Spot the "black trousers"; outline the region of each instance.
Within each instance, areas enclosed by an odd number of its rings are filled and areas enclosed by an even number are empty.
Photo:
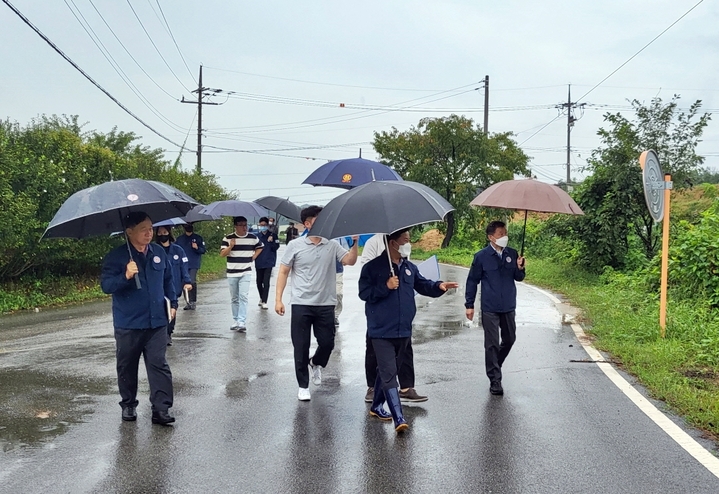
[[[272,268],[257,268],[256,271],[256,281],[257,287],[261,302],[267,303],[270,287],[270,282],[271,278]]]
[[[413,352],[411,338],[409,338],[402,360],[402,364],[399,368],[398,373],[399,384],[401,389],[414,388],[415,384],[415,372],[413,364]],[[366,340],[365,365],[365,371],[367,387],[374,387],[377,374],[377,359],[374,347],[367,333]]]
[[[189,273],[191,281],[192,288],[189,292],[189,301],[192,303],[196,302],[197,298],[197,277],[198,269],[189,269]]]
[[[371,340],[377,360],[377,369],[382,385],[384,391],[398,387],[397,377],[398,371],[401,367],[403,358],[406,352],[406,348],[410,341],[410,337],[404,338],[390,338],[386,339],[374,338]]]
[[[502,376],[501,368],[511,349],[516,340],[515,311],[504,313],[481,312],[481,317],[484,334],[485,359],[486,373],[490,381],[501,380]]]
[[[173,392],[172,375],[165,356],[167,345],[167,334],[166,325],[150,329],[129,329],[115,328],[114,334],[116,342],[116,359],[119,391],[122,399],[120,405],[124,408],[130,406],[137,406],[138,371],[140,356],[144,357],[145,364],[150,390],[150,400],[153,410],[164,411],[173,406]]]
[[[318,346],[312,359],[313,365],[326,366],[334,346],[335,333],[334,316],[334,306],[322,306],[292,305],[291,314],[291,337],[294,349],[294,354],[296,377],[300,388],[307,388],[309,384],[309,352],[311,340],[311,333],[313,330]]]

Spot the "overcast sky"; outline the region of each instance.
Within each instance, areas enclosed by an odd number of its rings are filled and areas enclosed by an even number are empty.
[[[301,185],[302,180],[324,161],[357,156],[377,159],[371,145],[374,131],[409,128],[422,118],[461,114],[483,122],[483,76],[490,75],[490,132],[511,131],[533,161],[531,165],[538,178],[550,183],[566,177],[566,116],[534,134],[558,115],[554,106],[567,101],[567,84],[572,84],[572,98],[588,105],[572,131],[572,176],[577,178],[589,152],[599,144],[596,134],[606,110],[629,112],[629,98],[647,102],[657,95],[668,101],[675,92],[682,95],[682,107],[699,98],[708,112],[719,113],[719,4],[706,0],[599,87],[585,94],[696,4],[698,0],[508,1],[467,0],[445,1],[306,1],[66,0],[11,0],[42,32],[117,99],[157,131],[176,143],[188,142],[181,161],[186,169],[195,168],[196,105],[180,104],[179,98],[194,99],[199,65],[204,64],[203,85],[237,94],[211,98],[221,106],[203,106],[204,145],[203,169],[218,176],[221,184],[248,201],[267,194],[287,196],[300,203],[325,202],[341,191]],[[166,158],[174,160],[180,150],[143,127],[77,72],[5,5],[0,3],[0,115],[23,124],[40,114],[78,115],[87,128],[106,132],[115,127],[142,135],[142,144],[167,149]],[[719,168],[719,115],[708,127],[699,150],[707,157],[706,166]],[[122,79],[72,13],[98,38],[129,84]],[[245,152],[222,152],[217,147]]]

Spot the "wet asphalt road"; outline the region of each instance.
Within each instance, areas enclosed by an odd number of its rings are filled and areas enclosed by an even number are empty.
[[[415,325],[414,345],[418,392],[431,396],[427,403],[404,407],[411,430],[398,438],[390,425],[369,417],[363,399],[366,389],[363,362],[365,329],[362,303],[356,298],[359,265],[345,272],[345,304],[335,350],[320,387],[311,386],[312,402],[297,402],[288,318],[258,309],[256,289],[251,290],[247,335],[230,332],[229,292],[224,279],[201,285],[197,312],[180,311],[174,345],[167,352],[175,382],[175,427],[152,426],[143,366],[137,423],[121,423],[115,379],[111,317],[108,302],[0,318],[0,493],[60,492],[147,493],[252,492],[331,492],[654,493],[719,493],[719,480],[683,450],[627,399],[594,364],[570,362],[588,358],[554,304],[544,295],[524,285],[519,285],[518,340],[504,367],[505,397],[491,397],[483,370],[482,329],[463,327],[462,290],[435,300],[422,299]],[[466,270],[444,267],[443,279],[464,282]]]

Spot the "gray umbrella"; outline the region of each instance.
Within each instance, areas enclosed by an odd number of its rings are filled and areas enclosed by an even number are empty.
[[[200,214],[217,217],[226,216],[237,216],[254,217],[265,216],[269,213],[266,209],[253,202],[234,200],[225,200],[211,203],[200,210]]]
[[[142,211],[148,214],[153,222],[184,216],[192,207],[198,204],[196,200],[171,186],[160,182],[137,179],[128,179],[108,182],[76,192],[64,202],[49,224],[42,238],[83,238],[95,235],[108,235],[113,232],[124,231],[123,218],[130,212]]]
[[[268,209],[291,220],[301,222],[301,208],[297,205],[288,199],[275,196],[266,196],[253,201]]]
[[[202,204],[198,204],[198,205],[191,209],[182,219],[187,223],[192,223],[206,221],[211,221],[216,220],[221,218],[220,216],[216,216],[201,214],[200,211],[206,207]]]

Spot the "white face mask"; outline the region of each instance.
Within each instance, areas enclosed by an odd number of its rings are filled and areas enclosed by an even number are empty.
[[[508,243],[508,236],[504,236],[494,240],[495,244],[502,248],[503,248],[507,247]]]
[[[404,258],[409,258],[409,257],[411,253],[411,243],[407,243],[399,246],[398,249],[399,254]]]

